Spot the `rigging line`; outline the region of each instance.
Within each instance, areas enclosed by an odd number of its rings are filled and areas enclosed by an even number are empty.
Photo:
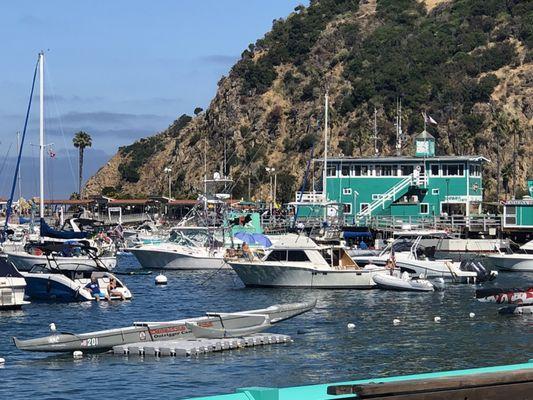
[[[13,144],[13,142],[11,142],[4,158],[2,165],[0,169],[0,176],[4,176],[3,173],[4,170],[6,165],[9,154]],[[2,181],[2,187],[3,185],[3,179]]]
[[[46,77],[47,75],[49,89],[52,94],[52,102],[54,105],[57,117],[60,132],[61,132],[63,142],[68,162],[70,173],[71,171],[72,183],[73,181],[75,186],[76,182],[76,178],[75,175],[72,161],[70,153],[68,149],[64,130],[61,116],[57,100],[56,99],[54,87],[52,78],[49,71],[50,67],[45,70]]]
[[[11,214],[12,208],[12,203],[17,182],[23,145],[24,144],[31,106],[39,64],[39,61],[41,56],[40,54],[35,66],[31,89],[26,114],[24,125],[23,133],[18,154],[14,177],[10,194],[10,196],[6,205],[6,218],[4,228],[4,235],[2,235],[2,240],[5,239],[5,233],[8,227],[9,219]]]

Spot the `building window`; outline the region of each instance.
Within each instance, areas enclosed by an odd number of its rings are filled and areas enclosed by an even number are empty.
[[[401,175],[403,176],[407,176],[412,174],[414,169],[412,165],[402,165],[401,168]]]
[[[481,166],[479,165],[470,165],[470,176],[481,177]]]
[[[370,170],[368,166],[363,166],[365,165],[361,166],[361,176],[367,176],[371,175]]]
[[[359,165],[354,165],[353,168],[353,175],[356,176],[361,176],[361,166]]]
[[[338,174],[336,172],[337,170],[335,165],[330,165],[332,166],[328,166],[327,171],[327,176],[330,177],[334,177]]]
[[[398,174],[399,176],[398,165],[392,165],[392,176],[398,176]]]
[[[442,175],[445,176],[464,176],[464,165],[462,164],[443,164],[442,167]]]
[[[352,214],[352,204],[350,203],[344,203],[343,206],[343,213],[346,214]]]
[[[350,174],[350,167],[345,165],[341,167],[341,176],[346,177],[348,177]]]
[[[429,214],[429,204],[427,203],[420,203],[420,214]]]
[[[393,167],[390,165],[385,165],[381,166],[381,176],[391,176],[393,175],[392,170]]]
[[[375,176],[381,176],[382,174],[382,166],[378,165],[376,165],[375,168]]]
[[[361,203],[360,206],[360,212],[362,212],[366,210],[368,208],[369,204],[367,203]]]
[[[517,221],[516,216],[516,206],[505,206],[505,225],[516,225]]]
[[[439,195],[439,189],[437,188],[433,189],[432,190],[432,195]]]
[[[350,188],[343,188],[343,195],[351,195],[352,193],[352,189]]]
[[[430,167],[430,175],[433,176],[439,176],[439,165],[435,164],[431,164]]]

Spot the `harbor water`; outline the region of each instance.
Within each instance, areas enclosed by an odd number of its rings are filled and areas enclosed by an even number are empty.
[[[0,370],[0,398],[21,399],[33,398],[48,399],[93,398],[97,397],[174,399],[233,392],[236,387],[257,386],[290,386],[374,377],[525,362],[533,357],[533,316],[499,316],[497,305],[474,300],[475,285],[449,285],[444,292],[426,293],[402,293],[381,291],[284,289],[245,289],[234,272],[228,270],[217,272],[165,272],[168,278],[168,286],[155,286],[154,281],[157,270],[151,275],[120,276],[134,293],[134,300],[126,302],[103,302],[63,304],[35,302],[18,311],[0,312],[0,356],[7,360]],[[190,358],[119,356],[108,354],[85,355],[76,361],[71,354],[57,355],[20,352],[12,343],[11,337],[30,338],[49,335],[49,323],[54,322],[58,331],[78,333],[130,325],[134,321],[161,321],[202,315],[205,311],[238,311],[264,307],[277,303],[311,300],[315,298],[319,301],[315,310],[275,326],[271,331],[291,335],[295,342],[287,345],[275,345],[208,354]],[[532,274],[501,273],[496,281],[489,284],[504,287],[522,287],[533,284]],[[132,256],[122,256],[117,270],[138,270],[138,265]],[[347,329],[348,322],[355,324],[355,329]],[[442,318],[438,324],[433,320],[436,315]],[[392,325],[395,318],[400,320],[399,325]]]

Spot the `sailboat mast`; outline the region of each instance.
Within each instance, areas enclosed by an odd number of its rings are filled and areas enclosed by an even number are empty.
[[[40,115],[39,119],[40,123],[39,127],[40,137],[39,153],[40,161],[40,219],[44,218],[44,51],[39,54],[39,74],[40,91],[39,95]]]
[[[324,159],[323,182],[323,194],[324,202],[327,202],[327,170],[328,148],[328,109],[329,95],[327,90],[325,96],[325,114],[324,123],[325,121],[324,128]],[[325,214],[327,211],[325,208]]]
[[[19,164],[17,172],[18,176],[17,181],[18,181],[19,199],[22,197],[21,183],[20,166]],[[19,154],[21,150],[20,134],[19,130],[17,133],[17,150]]]

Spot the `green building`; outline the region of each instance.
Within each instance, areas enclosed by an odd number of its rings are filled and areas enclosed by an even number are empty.
[[[331,204],[338,204],[347,220],[379,215],[408,217],[413,216],[464,215],[480,214],[483,194],[482,165],[489,160],[481,156],[435,156],[435,138],[425,131],[415,138],[415,156],[366,157],[362,158],[331,158],[327,159],[326,198],[322,192],[297,193],[296,200],[299,205],[298,216],[311,216],[316,209],[311,203],[325,200]],[[323,163],[323,159],[316,159],[315,163]],[[307,207],[305,201],[310,203]]]
[[[503,228],[507,230],[516,231],[520,231],[524,230],[529,232],[533,231],[533,179],[528,179],[528,190],[530,194],[529,196],[524,196],[523,200],[511,200],[503,203]]]

